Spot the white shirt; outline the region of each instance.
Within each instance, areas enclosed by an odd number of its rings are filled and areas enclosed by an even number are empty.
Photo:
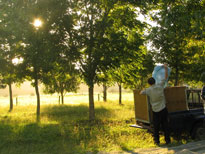
[[[165,103],[166,104],[164,93],[164,88],[165,80],[164,80],[158,84],[155,84],[151,86],[150,87],[143,90],[143,92],[142,90],[140,94],[144,94],[148,95],[152,109],[154,112],[158,112],[164,109],[166,107]]]

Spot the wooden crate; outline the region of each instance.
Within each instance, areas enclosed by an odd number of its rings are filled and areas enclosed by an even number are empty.
[[[166,104],[168,111],[168,112],[172,112],[188,110],[188,106],[186,94],[186,87],[168,87],[164,90],[166,101],[167,104]]]
[[[136,121],[144,122],[146,123],[150,123],[150,112],[149,114],[150,110],[150,107],[148,103],[148,99],[146,95],[141,95],[139,90],[135,90],[133,91],[134,95],[134,99],[135,111],[135,115]]]
[[[166,105],[168,110],[168,112],[172,112],[188,110],[188,108],[186,96],[186,87],[166,87],[165,90]],[[134,95],[135,115],[136,121],[141,122],[148,123],[152,123],[152,113],[151,108],[148,102],[148,97],[145,95],[141,95],[139,90],[135,90],[133,91]]]

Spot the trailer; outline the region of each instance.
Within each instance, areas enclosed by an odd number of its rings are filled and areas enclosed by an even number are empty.
[[[192,138],[197,139],[205,139],[205,121],[204,104],[202,100],[201,101],[200,92],[202,90],[196,89],[189,89],[186,87],[183,86],[179,87],[168,87],[164,89],[165,96],[166,100],[166,106],[168,110],[169,123],[169,127],[171,132],[179,134],[183,132],[188,132],[191,136]],[[141,95],[139,90],[135,90],[133,91],[134,95],[134,99],[135,113],[136,124],[131,126],[134,127],[146,129],[147,129],[151,132],[153,132],[153,121],[151,107],[149,103],[149,98],[145,95]]]

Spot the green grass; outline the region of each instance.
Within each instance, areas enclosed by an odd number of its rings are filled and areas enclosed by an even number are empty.
[[[117,101],[110,101],[106,102],[95,102],[95,108],[96,120],[91,123],[88,120],[88,104],[84,103],[60,105],[41,105],[41,123],[36,123],[36,105],[20,106],[14,106],[14,110],[12,112],[8,112],[8,106],[0,107],[0,153],[3,154],[46,154],[82,154],[90,151],[96,153],[100,151],[132,151],[137,148],[148,148],[154,146],[152,135],[145,130],[130,127],[131,124],[135,124],[134,113],[134,105],[132,101],[123,101],[123,105],[118,105]],[[163,144],[163,138],[161,138],[162,142]],[[174,143],[178,143],[174,141]]]

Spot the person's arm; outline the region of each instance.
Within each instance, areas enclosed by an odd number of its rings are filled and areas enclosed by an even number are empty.
[[[145,89],[141,91],[140,94],[142,95],[146,95],[146,89]]]

